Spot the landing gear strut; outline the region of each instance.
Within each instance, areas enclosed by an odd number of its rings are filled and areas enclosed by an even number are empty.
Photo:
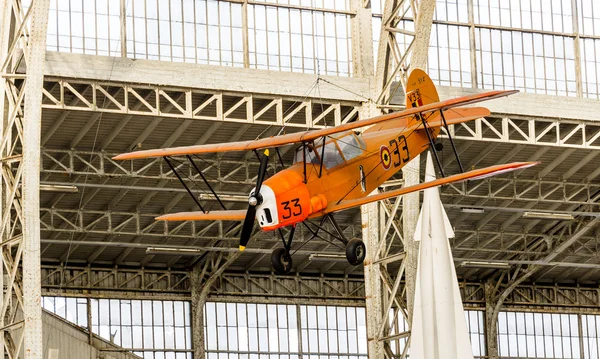
[[[290,231],[289,236],[287,242],[280,228],[279,233],[281,237],[284,247],[273,250],[271,257],[271,261],[272,265],[276,272],[280,274],[287,274],[291,271],[292,267],[292,260],[290,252],[293,238],[296,226],[294,224]]]

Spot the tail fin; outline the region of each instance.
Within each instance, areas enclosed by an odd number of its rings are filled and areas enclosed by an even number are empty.
[[[410,73],[405,90],[406,94],[406,109],[410,108],[417,107],[437,102],[439,102],[439,96],[432,80],[422,69],[415,69]]]

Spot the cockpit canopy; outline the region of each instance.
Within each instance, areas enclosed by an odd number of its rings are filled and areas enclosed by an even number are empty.
[[[306,163],[320,164],[322,155],[324,160],[323,165],[326,169],[332,169],[361,155],[365,150],[365,145],[355,133],[350,131],[350,132],[341,133],[336,136],[328,137],[323,151],[323,139],[316,140],[313,144],[309,144],[297,148],[293,164],[302,163],[306,158]],[[306,150],[304,155],[302,149],[304,148]]]

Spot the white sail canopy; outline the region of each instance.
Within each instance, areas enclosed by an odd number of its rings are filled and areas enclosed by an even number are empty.
[[[415,292],[411,338],[410,355],[412,359],[472,359],[473,356],[455,269],[448,239],[455,236],[440,199],[438,188],[429,188],[424,191],[424,199],[415,234],[414,240],[420,241],[420,247]],[[430,153],[428,153],[426,169],[426,181],[435,180],[435,173]]]

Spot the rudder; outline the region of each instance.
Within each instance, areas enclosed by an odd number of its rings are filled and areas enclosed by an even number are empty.
[[[405,94],[406,92],[406,108],[418,107],[432,103],[439,102],[439,97],[434,83],[425,71],[417,68],[411,72],[408,79]]]

